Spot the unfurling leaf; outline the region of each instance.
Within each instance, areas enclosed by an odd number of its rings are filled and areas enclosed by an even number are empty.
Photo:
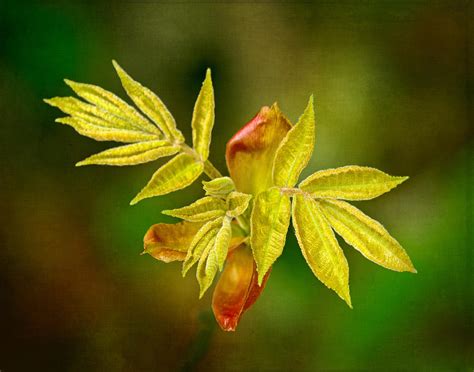
[[[227,196],[230,192],[235,190],[235,186],[234,183],[230,177],[221,177],[208,181],[203,181],[203,187],[207,195],[218,196]]]
[[[156,224],[150,227],[144,238],[144,252],[163,262],[169,262],[178,260],[183,261],[187,254],[188,249],[194,237],[202,225],[203,224],[197,223],[185,222],[174,224]]]
[[[372,219],[353,206],[343,201],[326,199],[328,200],[320,200],[321,207],[330,224],[334,229],[347,243],[355,248],[367,258],[372,261],[386,268],[396,271],[405,271],[416,272],[409,257],[405,251],[395,239],[391,237],[384,227],[378,222]]]
[[[227,198],[227,215],[231,217],[235,217],[239,216],[245,212],[249,205],[252,195],[238,192],[231,192]]]
[[[277,150],[273,166],[273,179],[274,185],[282,187],[293,187],[297,182],[302,170],[305,168],[311,157],[313,151],[315,138],[315,123],[313,101],[313,96],[311,96],[308,103],[307,107],[295,126],[288,132]]]
[[[133,205],[146,198],[162,195],[187,187],[200,176],[204,168],[202,162],[197,161],[193,156],[185,153],[181,153],[165,164],[155,172],[149,182],[131,202],[130,204]]]
[[[209,242],[199,261],[198,267],[196,273],[197,278],[200,286],[200,298],[204,295],[205,291],[210,287],[218,270],[222,270],[231,242],[232,235],[231,222],[231,218],[226,217],[222,220],[222,224],[214,238]]]
[[[237,191],[247,193],[256,196],[259,192],[264,191],[272,186],[272,169],[275,153],[280,143],[292,126],[275,103],[271,108],[266,106],[262,108],[258,114],[232,137],[227,144],[226,151],[226,159],[228,168],[231,176],[235,183]]]
[[[174,155],[180,151],[180,147],[176,145],[169,145],[169,141],[160,140],[155,141],[149,141],[131,144],[110,149],[91,156],[82,161],[78,162],[75,166],[91,165],[91,164],[120,166],[140,164],[153,161],[159,158]]]
[[[289,196],[280,193],[279,189],[275,188],[271,188],[259,194],[255,199],[251,219],[251,246],[256,263],[258,272],[258,283],[261,284],[266,273],[281,254],[284,247],[290,219],[291,207]]]
[[[269,275],[270,271],[268,271],[260,287],[257,283],[257,274],[255,265],[251,250],[244,244],[230,252],[226,262],[225,267],[218,281],[213,295],[212,306],[215,317],[221,328],[226,331],[234,331],[244,311],[250,307],[256,300],[263,290]]]
[[[159,127],[166,137],[173,139],[173,142],[181,143],[184,142],[184,138],[181,132],[176,127],[176,123],[173,117],[161,100],[150,90],[131,78],[118,64],[115,60],[113,64],[125,90],[129,96],[137,106],[144,113]]]
[[[226,206],[225,202],[221,199],[214,197],[207,196],[198,200],[187,206],[181,208],[170,210],[165,210],[162,212],[163,214],[183,219],[184,220],[197,222],[210,220],[224,215],[226,210]]]
[[[210,243],[211,245],[219,229],[222,224],[224,218],[221,217],[214,220],[206,222],[199,230],[193,239],[188,250],[187,255],[183,264],[183,268],[182,273],[184,277],[189,270],[201,257]]]
[[[343,199],[348,200],[368,200],[379,196],[389,191],[405,181],[409,177],[399,177],[391,176],[381,171],[374,168],[359,166],[345,166],[343,167],[318,171],[307,178],[298,186],[304,191],[310,193],[313,197]]]
[[[298,242],[306,261],[317,278],[328,287],[332,289],[352,308],[349,290],[349,270],[347,261],[327,220],[320,208],[317,201],[302,195],[296,195],[293,200],[292,220]]]
[[[193,146],[203,161],[207,160],[209,153],[209,147],[211,140],[211,135],[215,117],[214,110],[215,106],[214,99],[214,94],[211,76],[211,70],[207,68],[206,77],[203,83],[199,94],[195,103],[192,119],[192,130]]]

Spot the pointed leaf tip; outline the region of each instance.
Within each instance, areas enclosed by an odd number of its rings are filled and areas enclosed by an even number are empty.
[[[149,89],[133,79],[117,62],[113,60],[112,63],[121,81],[123,87],[127,94],[141,111],[150,119],[154,122],[159,129],[163,132],[165,136],[170,138],[177,142],[181,143],[184,142],[184,138],[181,132],[177,129],[175,120],[167,108],[158,96]]]
[[[186,153],[182,153],[177,155],[157,170],[153,175],[151,179],[148,183],[131,202],[132,205],[143,199],[167,194],[171,192],[185,188],[195,181],[201,174],[204,168],[203,163],[198,161],[192,156]]]
[[[314,274],[324,285],[333,290],[351,307],[350,291],[349,286],[349,267],[343,251],[339,245],[332,229],[324,215],[318,202],[311,198],[300,195],[296,195],[293,200],[292,218],[298,243],[305,259]]]
[[[265,275],[276,260],[282,253],[285,243],[290,220],[291,208],[290,198],[286,195],[282,195],[278,188],[272,188],[259,194],[255,199],[251,217],[251,246],[257,267],[258,275],[258,284],[261,285]]]
[[[313,151],[315,139],[315,123],[313,101],[312,95],[303,113],[296,124],[291,129],[280,144],[276,153],[272,171],[272,176],[274,184],[278,186],[289,187],[293,187],[297,182],[301,172],[305,168],[311,157]]]
[[[387,231],[380,223],[374,220],[355,207],[346,202],[334,199],[326,199],[319,202],[323,212],[332,227],[348,244],[352,246],[368,259],[385,268],[401,272],[406,271],[413,272],[414,268],[412,263],[407,253],[401,246]]]
[[[207,160],[209,153],[209,148],[211,141],[211,135],[215,119],[215,109],[214,92],[212,82],[210,69],[207,69],[205,78],[202,84],[200,91],[196,100],[193,112],[191,125],[192,127],[192,133],[193,147],[200,156],[203,161]]]
[[[408,179],[408,177],[403,177],[391,176],[377,169],[363,166],[345,166],[337,168],[322,170],[314,173],[301,182],[299,186],[304,191],[311,194],[312,197],[316,197],[349,200],[367,200],[375,198],[393,189]]]

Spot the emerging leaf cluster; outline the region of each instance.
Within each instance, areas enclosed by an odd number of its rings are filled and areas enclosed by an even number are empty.
[[[391,270],[416,272],[407,254],[397,241],[380,224],[347,202],[354,200],[369,200],[384,194],[405,181],[408,177],[393,177],[371,167],[349,166],[315,172],[298,184],[299,177],[311,157],[315,141],[315,124],[313,96],[295,126],[288,123],[290,129],[283,132],[271,156],[261,168],[270,166],[267,179],[254,195],[235,186],[244,183],[240,180],[224,177],[208,160],[212,129],[214,124],[214,94],[210,70],[208,70],[195,104],[192,119],[192,146],[188,146],[173,117],[161,100],[150,90],[134,80],[114,61],[114,66],[126,92],[137,108],[130,105],[115,95],[97,86],[69,81],[65,81],[82,100],[74,97],[56,97],[44,101],[69,115],[55,121],[71,126],[80,134],[99,141],[111,141],[128,143],[91,156],[80,162],[77,166],[94,164],[123,166],[150,162],[165,156],[175,156],[154,173],[148,183],[130,202],[135,204],[143,199],[166,194],[187,187],[204,173],[211,179],[202,183],[206,195],[189,205],[162,213],[184,220],[176,224],[158,224],[151,227],[145,237],[145,252],[164,262],[183,261],[183,276],[197,263],[196,276],[200,286],[200,297],[210,287],[217,273],[223,269],[229,252],[243,243],[250,244],[258,273],[258,284],[261,285],[270,269],[282,253],[291,219],[303,256],[314,274],[321,282],[334,291],[352,307],[349,289],[349,268],[344,254],[335,237],[335,232],[371,261]],[[270,111],[276,113],[277,107],[273,106]],[[255,179],[246,183],[253,185]]]

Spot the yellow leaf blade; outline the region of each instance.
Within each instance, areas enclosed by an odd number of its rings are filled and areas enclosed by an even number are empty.
[[[188,250],[187,255],[183,264],[183,268],[182,273],[184,277],[189,270],[201,257],[208,247],[208,243],[209,244],[214,241],[215,238],[220,226],[222,225],[223,217],[206,222],[199,230],[194,237],[192,241]]]
[[[159,140],[157,141],[151,141],[143,142],[112,148],[91,156],[77,163],[76,166],[93,165],[91,164],[102,165],[107,165],[120,166],[140,164],[152,161],[162,157],[174,155],[179,152],[180,147],[175,145],[170,146],[168,141]]]
[[[392,270],[401,272],[403,271],[416,272],[410,259],[406,252],[394,238],[390,236],[386,229],[378,222],[369,217],[353,206],[343,201],[329,200],[320,200],[321,207],[330,224],[334,229],[347,243],[355,248],[367,258],[381,266]]]
[[[273,179],[274,185],[282,187],[293,187],[297,182],[301,171],[305,168],[311,157],[313,151],[315,138],[315,124],[313,100],[313,96],[311,96],[308,103],[307,107],[295,126],[294,125],[280,144],[275,156],[273,167]]]
[[[329,288],[333,290],[352,308],[349,287],[349,269],[347,261],[326,218],[324,216],[318,204],[315,200],[300,195],[296,195],[293,200],[292,218],[293,224],[298,242],[304,257],[306,261],[316,277]]]
[[[130,130],[110,128],[102,126],[94,125],[77,117],[63,117],[55,120],[56,122],[68,125],[75,129],[80,134],[98,141],[111,141],[129,143],[156,140],[159,138],[157,135],[148,133]]]
[[[197,161],[194,157],[188,154],[182,153],[179,154],[156,171],[149,182],[131,202],[130,204],[133,205],[146,198],[162,195],[184,188],[188,186],[199,177],[203,170],[203,166],[202,162]]]
[[[220,271],[222,270],[228,251],[232,238],[232,232],[231,223],[232,219],[228,217],[225,217],[222,222],[222,224],[216,236],[216,240],[212,251],[215,258],[215,260]]]
[[[82,101],[74,97],[55,97],[50,99],[46,99],[43,101],[52,106],[58,108],[63,112],[67,114],[81,119],[94,125],[110,128],[124,129],[156,134],[158,136],[159,132],[151,132],[145,131],[137,125],[132,122],[96,106]]]
[[[220,177],[214,179],[210,181],[203,181],[203,187],[207,195],[220,196],[227,196],[230,192],[235,190],[234,183],[230,177]]]
[[[214,123],[215,114],[214,113],[215,106],[214,99],[214,94],[211,76],[211,70],[207,69],[205,78],[195,104],[192,119],[192,130],[193,146],[203,161],[207,160],[209,153],[209,147],[211,140],[211,134]]]
[[[144,238],[144,253],[150,254],[152,256],[156,259],[164,262],[181,261],[185,259],[187,252],[194,237],[202,225],[199,223],[191,223],[186,221],[175,224],[156,224],[150,227]]]
[[[130,77],[116,61],[112,61],[115,69],[120,79],[125,90],[129,96],[141,111],[151,119],[161,130],[167,137],[175,140],[175,142],[184,142],[184,138],[181,132],[176,127],[176,123],[173,117],[167,108],[158,96],[157,96],[149,89],[145,87]]]
[[[218,270],[222,270],[230,245],[232,236],[231,223],[231,218],[226,217],[222,220],[222,224],[214,238],[209,243],[200,259],[196,273],[200,288],[200,299],[212,283]]]
[[[379,196],[389,191],[405,181],[409,177],[399,177],[391,176],[381,171],[374,168],[359,166],[347,166],[338,168],[319,171],[313,174],[300,183],[299,187],[304,191],[309,193],[314,197],[343,199],[348,200],[368,200]]]
[[[65,79],[65,83],[79,96],[99,109],[126,121],[131,125],[146,132],[158,134],[161,134],[158,128],[141,115],[138,111],[114,94],[98,86],[88,84],[80,83]]]
[[[279,190],[275,188],[271,188],[259,194],[255,199],[251,219],[251,246],[257,266],[259,284],[261,284],[266,273],[281,254],[285,244],[286,236],[289,224],[291,209],[291,205],[289,197],[281,194]]]
[[[212,219],[223,216],[225,214],[226,206],[224,201],[218,198],[212,197],[207,196],[196,201],[189,205],[184,207],[171,210],[166,210],[162,211],[163,214],[183,219],[184,220],[197,222],[200,221],[204,221]]]

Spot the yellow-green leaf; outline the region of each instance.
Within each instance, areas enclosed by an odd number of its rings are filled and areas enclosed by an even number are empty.
[[[109,128],[110,127],[94,125],[89,122],[87,122],[80,118],[76,117],[65,117],[54,120],[59,123],[68,125],[72,127],[80,134],[98,141],[111,141],[129,143],[156,140],[160,137],[153,134],[132,130]]]
[[[203,224],[184,221],[176,224],[164,224],[162,223],[151,226],[144,237],[144,253],[149,254],[158,260],[165,262],[177,261],[183,261],[194,237],[202,225]]]
[[[212,283],[217,272],[217,265],[214,260],[209,266],[209,257],[212,253],[211,250],[215,239],[209,242],[206,247],[199,260],[196,272],[196,277],[198,281],[200,288],[199,298],[201,298]]]
[[[196,274],[200,287],[200,299],[205,292],[211,285],[218,270],[221,271],[223,267],[228,252],[232,237],[231,222],[231,218],[226,217],[222,220],[222,224],[217,233],[215,238],[211,239],[201,257],[198,266]]]
[[[313,197],[324,198],[332,198],[350,200],[368,200],[379,196],[389,191],[405,181],[409,177],[399,177],[391,176],[381,171],[374,168],[359,166],[345,166],[343,167],[318,171],[307,178],[298,186],[304,191],[310,193]]]
[[[91,156],[82,161],[78,162],[76,166],[90,165],[91,164],[120,166],[140,164],[153,161],[159,158],[176,154],[180,149],[180,147],[176,145],[169,145],[169,141],[160,140],[156,141],[149,141],[137,143],[129,145],[121,146],[110,149]]]
[[[234,183],[230,177],[220,177],[214,179],[210,181],[203,181],[203,187],[207,195],[220,196],[225,196],[235,189]]]
[[[293,200],[292,219],[297,239],[303,255],[314,274],[321,282],[334,291],[352,308],[349,289],[349,270],[347,261],[341,248],[338,243],[334,233],[316,201],[301,195],[296,195]]]
[[[127,121],[130,125],[147,132],[161,134],[158,128],[141,115],[137,110],[121,99],[114,94],[98,86],[88,84],[80,83],[65,79],[66,84],[71,87],[76,94],[99,109],[93,114],[99,117],[103,117],[105,120],[113,122],[118,119]]]
[[[213,254],[212,259],[216,259],[215,260],[220,271],[222,270],[225,260],[227,256],[228,250],[231,243],[232,236],[232,232],[231,223],[232,219],[226,216],[223,220],[220,228],[216,236],[216,240],[213,248],[212,253]]]
[[[223,221],[223,217],[207,222],[202,226],[194,237],[192,241],[188,250],[187,255],[183,264],[183,268],[182,273],[184,277],[189,270],[201,257],[205,251],[209,243],[213,241],[215,238]]]
[[[311,157],[313,151],[315,138],[315,123],[313,101],[313,96],[311,96],[308,103],[307,107],[295,126],[288,132],[277,150],[273,166],[273,179],[274,185],[282,187],[293,187],[297,182],[300,174],[307,164]]]
[[[369,217],[353,206],[343,201],[326,199],[328,200],[320,200],[323,211],[329,222],[334,229],[346,242],[354,247],[368,259],[386,268],[396,271],[405,271],[416,272],[410,259],[406,252],[394,238],[390,236],[384,227],[378,222]]]
[[[165,210],[162,212],[163,214],[183,219],[188,221],[192,221],[196,222],[201,221],[205,221],[219,217],[224,215],[226,210],[226,206],[225,202],[221,199],[214,197],[207,196],[198,200],[187,206],[181,208],[170,210]]]
[[[211,140],[211,134],[214,123],[215,114],[214,113],[215,106],[214,99],[214,94],[211,76],[211,70],[207,68],[205,79],[203,83],[199,94],[195,103],[192,119],[192,129],[193,147],[201,157],[202,160],[207,160],[209,153],[209,147]]]
[[[290,199],[287,195],[281,194],[277,188],[271,188],[257,195],[255,200],[251,218],[251,246],[255,260],[257,265],[259,286],[261,284],[266,273],[283,251],[290,219],[291,207]]]
[[[245,212],[249,205],[252,195],[234,191],[228,194],[227,201],[227,215],[231,217],[235,217],[239,216]]]
[[[176,142],[184,142],[184,138],[181,132],[176,127],[176,123],[173,117],[167,108],[158,96],[154,94],[151,90],[143,86],[139,83],[131,78],[119,65],[115,60],[113,64],[125,90],[130,97],[140,110],[148,116],[162,131],[168,138],[172,138]]]
[[[202,162],[197,161],[194,157],[188,154],[181,153],[165,164],[154,173],[150,181],[130,203],[132,205],[143,199],[166,194],[186,187],[199,177],[203,170],[203,166]]]
[[[63,112],[77,118],[79,118],[93,125],[108,128],[123,129],[151,134],[155,134],[158,138],[161,134],[158,129],[150,123],[151,129],[145,126],[141,125],[139,120],[134,120],[135,118],[131,117],[127,117],[126,112],[119,115],[110,112],[103,108],[82,101],[74,97],[56,97],[43,100],[48,104],[59,109]],[[147,120],[141,117],[142,120]]]

